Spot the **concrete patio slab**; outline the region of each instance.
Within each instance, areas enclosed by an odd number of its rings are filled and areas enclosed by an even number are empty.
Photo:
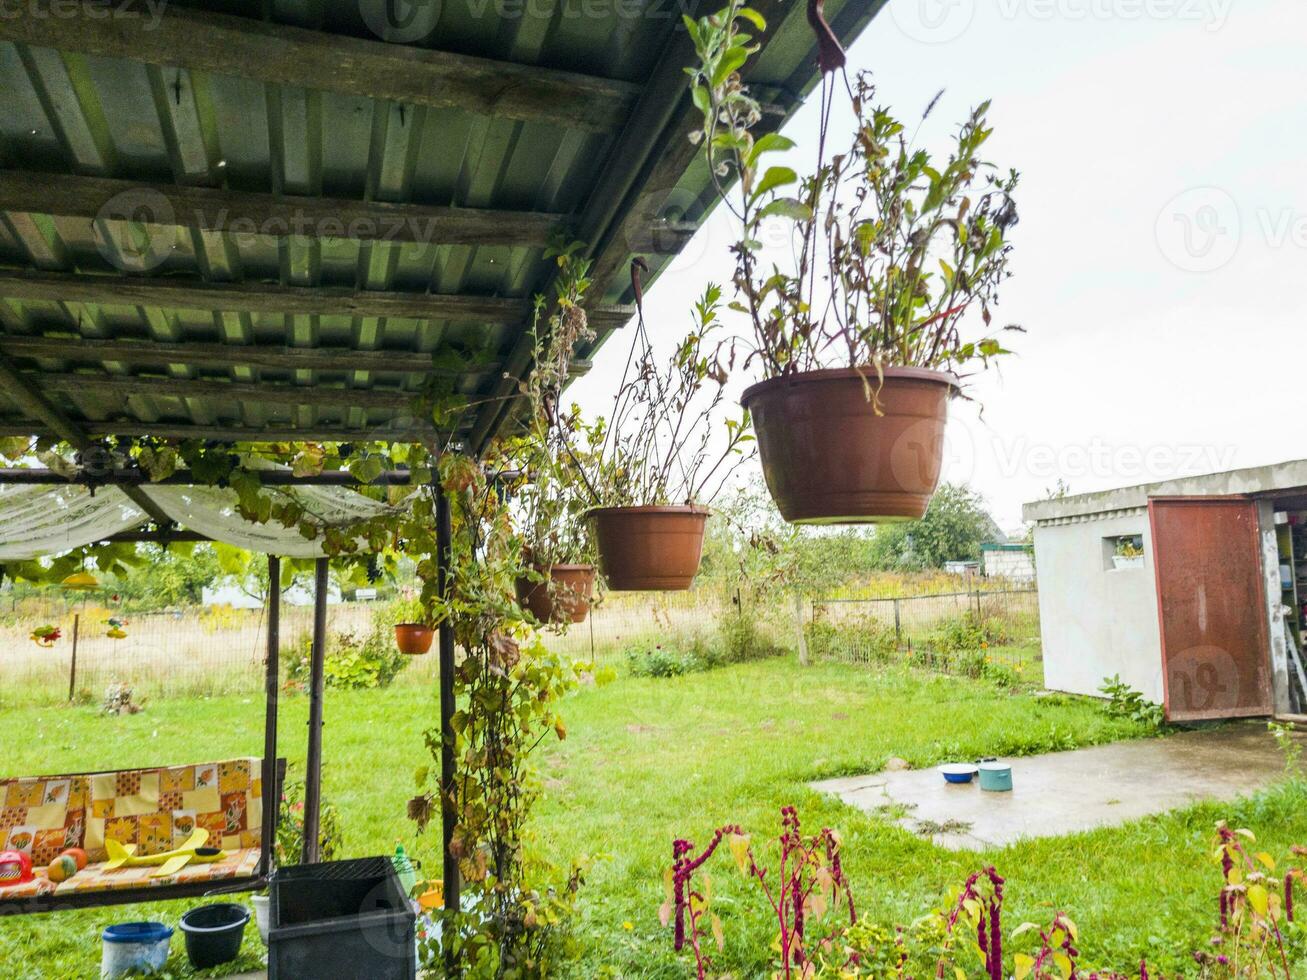
[[[985,792],[977,784],[947,784],[935,769],[889,772],[815,782],[810,785],[868,813],[879,813],[951,850],[973,850],[1004,846],[1025,838],[1049,837],[1109,826],[1179,808],[1201,800],[1228,800],[1266,786],[1284,774],[1283,758],[1262,722],[1248,722],[1156,739],[1125,742],[1085,749],[1005,760],[1013,765],[1013,791],[1005,793]]]

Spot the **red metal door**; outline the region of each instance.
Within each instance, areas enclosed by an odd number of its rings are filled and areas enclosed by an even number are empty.
[[[1152,498],[1149,503],[1153,558],[1158,594],[1166,713],[1169,720],[1178,721],[1270,715],[1273,710],[1264,580],[1256,503],[1243,497]]]

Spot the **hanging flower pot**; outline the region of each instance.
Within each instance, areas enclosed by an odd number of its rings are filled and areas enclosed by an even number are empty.
[[[708,509],[690,505],[595,508],[586,515],[593,519],[602,570],[610,588],[619,591],[677,591],[689,589],[700,565]]]
[[[397,646],[400,652],[407,655],[420,655],[428,653],[433,643],[434,631],[431,627],[416,623],[401,623],[394,626]]]
[[[875,370],[831,369],[778,377],[753,385],[744,392],[741,403],[751,414],[765,479],[772,497],[786,522],[806,524],[876,523],[921,519],[939,482],[948,402],[958,389],[958,379],[951,374],[919,368],[886,368],[877,396],[882,413],[878,415],[868,392],[878,384]]]
[[[549,624],[582,623],[588,615],[593,594],[596,571],[592,564],[558,564],[550,565],[534,564],[533,569],[544,577],[544,581],[535,581],[525,576],[516,580],[516,592],[519,605],[534,616],[539,622]]]

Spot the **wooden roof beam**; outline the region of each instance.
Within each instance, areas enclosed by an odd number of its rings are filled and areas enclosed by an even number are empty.
[[[322,424],[306,427],[280,426],[251,427],[239,423],[202,425],[172,422],[113,421],[81,424],[81,430],[91,437],[155,438],[169,440],[195,439],[225,443],[247,442],[266,443],[305,441],[309,442],[406,441],[439,439],[448,435],[411,419],[361,428],[352,428]],[[0,436],[54,436],[48,427],[39,424],[0,420]]]
[[[6,395],[25,412],[46,425],[56,437],[80,450],[88,447],[92,441],[91,436],[47,399],[39,388],[33,386],[0,357],[0,382],[4,383]],[[130,499],[154,520],[163,523],[170,522],[170,518],[147,494],[136,488],[129,488],[124,491]]]
[[[146,269],[159,265],[177,242],[173,228],[182,227],[236,235],[450,245],[544,247],[566,224],[565,217],[555,214],[283,195],[14,170],[0,170],[0,211],[23,212],[137,224],[148,232],[128,239],[129,261]],[[14,23],[1,17],[0,24]]]
[[[400,317],[420,319],[444,319],[502,325],[517,325],[532,305],[529,299],[452,294],[383,291],[327,286],[291,286],[254,282],[211,282],[196,278],[79,274],[26,270],[0,272],[0,297],[34,301],[71,302],[284,315],[336,314],[363,317]]]
[[[276,370],[307,370],[331,372],[363,371],[459,377],[478,376],[502,371],[500,362],[473,362],[461,368],[438,368],[433,365],[432,354],[412,351],[360,350],[349,348],[299,348],[276,345],[243,345],[186,341],[164,342],[129,339],[108,340],[46,335],[0,335],[0,350],[11,357],[60,359],[95,364],[109,362],[144,365],[182,365],[215,369],[228,369],[238,365]],[[576,358],[571,365],[573,377],[589,372],[591,361]]]
[[[97,275],[29,270],[0,270],[0,298],[34,301],[86,303],[280,315],[336,314],[361,317],[394,317],[453,320],[499,326],[518,326],[533,310],[533,299],[473,295],[369,290],[329,286],[294,286],[256,282],[213,282],[189,277],[133,275]],[[604,304],[587,310],[593,327],[608,330],[619,328],[636,315],[634,305]]]
[[[403,410],[412,408],[418,396],[416,392],[370,388],[353,388],[261,382],[256,384],[171,378],[74,373],[33,373],[21,376],[43,391],[67,394],[82,393],[103,393],[119,397],[138,397],[192,399],[199,398],[235,402],[290,406]]]
[[[31,0],[15,16],[0,17],[0,40],[274,83],[440,109],[458,109],[492,117],[559,125],[590,131],[619,130],[641,90],[639,85],[576,73],[306,29],[240,17],[168,6],[166,10],[114,11],[99,3],[72,4],[48,0]]]
[[[73,337],[0,335],[0,350],[12,357],[59,359],[93,363],[116,362],[127,364],[168,365],[173,364],[216,369],[230,368],[239,365],[276,370],[306,370],[336,372],[357,371],[454,375],[491,372],[501,369],[498,363],[470,365],[466,371],[433,368],[431,354],[409,351],[363,350],[340,348],[298,348],[275,345],[242,345],[185,341],[173,343],[125,339],[107,340]]]

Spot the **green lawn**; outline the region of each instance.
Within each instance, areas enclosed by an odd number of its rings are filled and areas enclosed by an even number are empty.
[[[880,818],[862,814],[806,790],[807,780],[876,770],[892,755],[922,766],[945,759],[1041,752],[1139,735],[1130,724],[1111,720],[1091,701],[1003,693],[984,681],[832,664],[801,668],[788,658],[662,680],[622,679],[606,687],[581,691],[567,705],[568,740],[548,743],[541,756],[546,792],[534,829],[540,849],[560,864],[582,853],[598,858],[585,886],[573,933],[575,952],[566,974],[576,977],[685,977],[689,968],[670,954],[670,934],[657,923],[663,873],[674,836],[703,841],[719,823],[741,823],[759,839],[775,833],[778,807],[796,803],[808,827],[833,826],[845,837],[845,864],[861,908],[887,921],[910,921],[931,908],[970,871],[991,861],[1009,878],[1009,926],[1065,908],[1081,927],[1081,950],[1096,964],[1126,969],[1146,953],[1162,970],[1184,969],[1192,949],[1204,943],[1214,917],[1217,873],[1208,861],[1211,826],[1219,818],[1258,830],[1261,845],[1277,855],[1307,836],[1307,794],[1292,785],[1231,806],[1202,806],[1119,829],[1025,844],[981,855],[944,852]],[[19,774],[200,761],[260,752],[262,701],[237,697],[151,703],[141,715],[107,719],[90,707],[11,710],[0,714],[5,773]],[[379,692],[327,692],[325,795],[340,807],[349,854],[384,853],[413,834],[403,814],[414,768],[426,763],[420,733],[435,716],[433,692],[399,684]],[[105,923],[149,916],[175,921],[186,905],[172,904],[0,919],[0,962],[7,977],[94,976],[99,955],[98,932]],[[726,947],[718,965],[742,978],[763,975],[772,932],[758,899],[723,857],[715,879],[715,905],[725,921]],[[282,707],[283,755],[302,757],[306,704],[297,698]],[[241,962],[256,964],[260,947],[253,937]],[[436,861],[430,834],[418,853]],[[185,959],[177,936],[173,964],[180,971]]]

